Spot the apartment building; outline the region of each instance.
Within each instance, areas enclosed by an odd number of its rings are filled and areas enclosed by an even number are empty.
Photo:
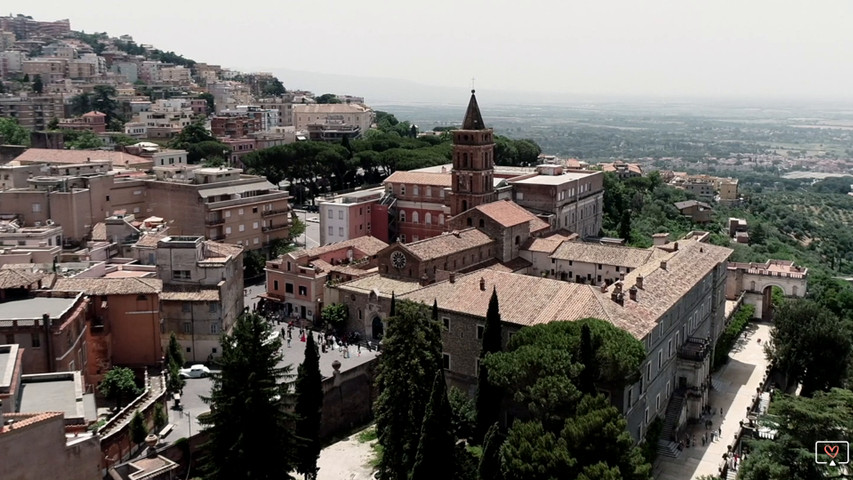
[[[160,82],[171,84],[185,85],[191,83],[191,70],[183,66],[177,66],[160,68],[159,72]]]
[[[69,278],[58,278],[52,288],[54,292],[81,292],[89,300],[85,342],[88,347],[88,365],[80,367],[88,383],[97,384],[112,366],[144,367],[159,366],[163,354],[161,333],[160,296],[163,288],[161,279],[151,278],[151,273],[141,272],[127,272],[128,277],[108,278],[84,278],[80,276]]]
[[[219,137],[242,138],[246,137],[254,133],[264,131],[264,120],[268,115],[262,112],[236,112],[225,110],[211,118],[211,131],[214,136]]]
[[[354,137],[362,134],[368,130],[374,122],[375,114],[372,109],[363,105],[351,104],[297,104],[292,106],[293,116],[293,124],[297,131],[309,131],[309,125],[326,125],[332,123],[340,126],[344,125],[358,127],[358,133]]]
[[[32,226],[23,226],[14,220],[10,221],[0,220],[0,265],[29,263],[51,263],[59,258],[62,248],[62,230],[61,226],[51,224],[43,225],[39,223]]]
[[[68,68],[68,60],[61,58],[49,58],[39,57],[22,61],[22,73],[32,78],[39,75],[45,83],[49,83],[63,79],[67,76]]]
[[[268,110],[274,110],[278,112],[278,126],[293,126],[293,103],[289,95],[285,97],[281,97],[265,98],[259,99],[255,102],[260,108]]]
[[[56,37],[60,37],[70,32],[70,21],[65,19],[49,22],[37,21],[20,14],[13,16],[0,17],[0,30],[11,32],[15,34],[16,38],[23,39],[29,39],[36,36]]]
[[[388,238],[393,241],[398,239],[402,242],[412,242],[438,235],[445,231],[445,221],[450,215],[450,208],[447,204],[446,197],[452,184],[452,175],[447,172],[440,173],[405,171],[396,171],[383,181],[386,195],[379,203],[386,204],[392,217],[389,222]]]
[[[243,249],[239,246],[206,241],[201,236],[167,236],[157,241],[156,254],[157,275],[163,280],[164,288],[160,296],[164,330],[168,334],[174,332],[178,341],[184,349],[184,356],[191,362],[206,361],[221,354],[220,335],[230,332],[237,318],[244,311],[243,282]],[[164,345],[166,349],[169,335],[164,335]]]
[[[184,150],[174,149],[163,149],[148,155],[152,160],[154,166],[177,166],[186,165],[188,162],[187,158],[188,152]]]
[[[86,338],[88,321],[89,299],[79,292],[38,291],[34,296],[15,299],[0,303],[0,337],[8,344],[18,344],[24,349],[21,362],[23,374],[81,370],[86,371],[89,355]]]
[[[48,125],[53,118],[65,118],[63,99],[61,95],[35,95],[31,96],[22,94],[18,96],[0,96],[0,117],[7,117],[16,119],[21,126],[30,130],[46,130]],[[44,78],[45,83],[50,79]]]
[[[235,168],[210,168],[178,169],[166,167],[154,167],[156,179],[146,181],[148,196],[147,205],[153,215],[175,220],[170,228],[174,235],[202,235],[214,240],[243,246],[248,250],[267,248],[273,240],[287,239],[291,223],[288,191],[279,190],[261,176],[242,175],[242,170]]]
[[[504,343],[517,329],[537,324],[593,317],[603,319],[631,334],[646,346],[647,356],[634,383],[608,393],[612,402],[626,416],[629,430],[635,440],[642,439],[649,424],[664,413],[670,401],[675,401],[679,409],[679,419],[698,419],[707,403],[713,345],[722,331],[724,320],[726,261],[732,250],[696,241],[682,241],[678,247],[670,243],[652,260],[626,274],[624,278],[605,288],[486,269],[450,278],[397,296],[430,305],[437,301],[443,328],[444,364],[449,382],[471,391],[475,385],[486,313],[492,290],[496,290],[500,300]]]
[[[25,52],[17,51],[7,50],[5,51],[0,51],[0,77],[6,78],[22,71],[23,65],[23,61],[27,60],[28,56]],[[0,34],[4,34],[7,32],[0,32]]]
[[[319,215],[321,219],[320,238],[320,245],[341,242],[363,236],[373,236],[383,241],[388,242],[387,213],[373,208],[384,195],[385,188],[380,187],[339,195],[319,202]]]
[[[353,239],[311,249],[288,253],[266,263],[266,298],[280,305],[284,317],[316,321],[324,304],[324,288],[326,284],[347,281],[376,272],[377,254],[389,245],[371,236],[361,236]]]
[[[562,229],[577,233],[583,238],[597,236],[602,227],[603,213],[603,173],[588,171],[569,171],[558,165],[543,165],[536,168],[538,172],[507,179],[512,188],[513,201],[547,221],[554,231]]]

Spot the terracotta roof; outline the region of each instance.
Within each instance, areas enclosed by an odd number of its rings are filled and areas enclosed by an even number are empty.
[[[300,258],[304,257],[315,258],[325,254],[337,251],[343,249],[353,248],[367,255],[372,256],[388,246],[388,244],[372,236],[363,236],[307,250],[302,250],[290,253],[291,258]],[[281,256],[273,262],[281,263]]]
[[[431,305],[436,301],[440,310],[447,310],[485,318],[493,288],[497,290],[500,306],[501,318],[503,322],[526,326],[550,322],[555,320],[583,318],[589,316],[601,316],[604,312],[589,286],[550,279],[486,269],[464,275],[458,275],[454,283],[442,281],[399,297]],[[485,289],[480,288],[481,277],[485,282]]]
[[[160,293],[163,289],[163,285],[161,279],[149,278],[142,278],[135,277],[131,278],[58,278],[53,287],[54,290],[63,291],[81,291],[89,295],[115,295],[138,294],[149,294]]]
[[[569,237],[560,235],[552,235],[552,236],[541,238],[532,237],[527,240],[521,249],[533,252],[539,252],[551,254],[565,241],[569,240]]]
[[[623,282],[624,304],[620,305],[611,299],[613,285],[603,294],[598,287],[589,286],[595,293],[607,314],[607,318],[616,326],[632,334],[635,338],[642,339],[653,330],[662,316],[719,264],[726,261],[734,250],[701,242],[688,240],[679,242],[679,249],[671,252],[657,248],[654,260],[647,263],[627,274]],[[629,300],[628,291],[640,275],[644,276],[643,289],[638,290],[637,301]],[[661,268],[662,261],[666,261],[666,269]]]
[[[14,431],[23,429],[36,424],[58,417],[64,417],[64,412],[43,412],[41,413],[5,413],[3,416],[5,420],[15,420],[11,425],[0,425],[0,434],[6,434]]]
[[[14,159],[24,164],[40,163],[59,164],[83,164],[92,161],[100,161],[105,160],[109,161],[116,167],[122,167],[126,165],[132,167],[145,167],[152,164],[152,160],[123,152],[94,150],[67,150],[30,148]]]
[[[220,293],[218,289],[212,288],[203,288],[199,286],[184,286],[166,285],[159,296],[160,300],[165,301],[196,301],[215,302],[220,301]]]
[[[527,222],[532,222],[535,220],[544,223],[531,213],[512,201],[506,200],[501,200],[473,207],[478,210],[504,227],[512,227]]]
[[[107,241],[107,233],[106,226],[105,222],[98,222],[93,226],[92,231],[92,241]]]
[[[526,269],[532,266],[531,262],[521,257],[517,257],[509,261],[502,263],[498,262],[486,268],[494,270],[505,272],[518,272]]]
[[[682,210],[690,207],[697,206],[707,209],[711,209],[712,208],[709,204],[695,200],[685,200],[687,201],[675,202],[674,204],[677,209]]]
[[[338,290],[362,293],[376,292],[378,296],[390,297],[392,293],[400,295],[422,288],[419,282],[410,280],[398,279],[390,277],[385,277],[378,274],[372,274],[343,283],[337,285]]]
[[[452,187],[452,177],[450,172],[442,173],[403,171],[396,171],[384,180],[382,184],[410,184],[427,185],[441,187]]]
[[[446,232],[440,235],[403,245],[406,249],[423,261],[439,258],[455,253],[489,244],[495,242],[489,236],[474,227],[471,227],[460,231]]]
[[[243,252],[243,247],[235,244],[222,243],[208,240],[203,242],[204,258],[217,257],[236,257]]]
[[[492,287],[497,289],[503,321],[519,325],[531,325],[556,321],[569,321],[590,317],[606,320],[641,340],[655,327],[662,316],[668,311],[689,291],[732,253],[731,249],[694,241],[683,241],[677,251],[668,252],[658,248],[648,262],[626,275],[623,285],[624,303],[620,305],[611,299],[612,285],[602,294],[600,287],[566,282],[488,269],[457,276],[455,282],[444,281],[398,296],[431,305],[435,299],[441,309],[485,318]],[[644,288],[638,291],[637,301],[629,300],[628,289],[635,284],[639,274],[644,276]],[[480,290],[480,278],[485,279],[485,290]],[[661,269],[660,261],[667,261],[666,270]]]
[[[159,241],[169,236],[167,227],[157,232],[151,233],[146,233],[140,236],[134,246],[138,247],[149,248],[156,248]]]
[[[595,264],[600,264],[636,268],[645,263],[650,259],[653,253],[653,249],[642,249],[638,248],[571,241],[566,241],[555,250],[550,258]]]
[[[42,273],[38,273],[26,270],[12,269],[4,269],[0,271],[0,289],[16,288],[25,287],[32,285],[43,279],[46,275]]]

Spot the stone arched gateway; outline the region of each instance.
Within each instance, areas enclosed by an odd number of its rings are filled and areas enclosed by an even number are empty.
[[[779,287],[786,297],[804,297],[806,293],[808,269],[794,265],[793,261],[779,260],[768,260],[765,264],[755,263],[739,263],[733,262],[728,264],[727,285],[726,289],[727,299],[734,300],[743,294],[745,303],[755,306],[755,316],[764,320],[772,320],[772,309],[771,296],[773,287]]]

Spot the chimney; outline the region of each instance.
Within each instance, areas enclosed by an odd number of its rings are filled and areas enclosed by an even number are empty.
[[[643,282],[644,278],[642,275],[638,275],[636,278],[636,287],[639,289],[643,289]]]
[[[624,297],[622,293],[615,290],[611,293],[611,298],[612,300],[620,305],[624,305]]]
[[[604,282],[602,282],[600,286],[600,289],[601,293],[605,293],[607,290],[607,284]]]
[[[485,291],[486,287],[485,289],[486,284],[485,279],[482,277],[481,276],[479,283],[480,289],[481,291]]]
[[[625,273],[620,273],[619,278],[620,281],[624,281],[625,277]]]
[[[427,286],[429,283],[429,278],[426,273],[427,272],[424,272],[420,279],[420,285],[423,286]]]
[[[450,272],[449,277],[449,281],[451,284],[455,283],[455,272]]]
[[[678,251],[679,246],[678,242],[674,242],[673,249],[676,251]]]
[[[636,302],[637,300],[637,295],[638,289],[636,285],[633,285],[629,290],[629,299]]]
[[[666,260],[662,260],[660,263],[660,267],[662,270],[666,270],[667,268],[667,264]]]

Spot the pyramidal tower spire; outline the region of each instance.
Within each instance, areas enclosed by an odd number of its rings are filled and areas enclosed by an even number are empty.
[[[453,161],[451,191],[447,198],[451,216],[455,216],[477,206],[495,201],[495,193],[493,181],[494,165],[494,146],[493,131],[485,126],[472,88],[471,96],[461,129],[453,131],[452,163]],[[468,225],[472,225],[472,218],[467,218]]]
[[[471,95],[462,126],[462,130],[482,130],[486,128],[482,118],[478,104],[475,95],[475,90],[471,89]]]

